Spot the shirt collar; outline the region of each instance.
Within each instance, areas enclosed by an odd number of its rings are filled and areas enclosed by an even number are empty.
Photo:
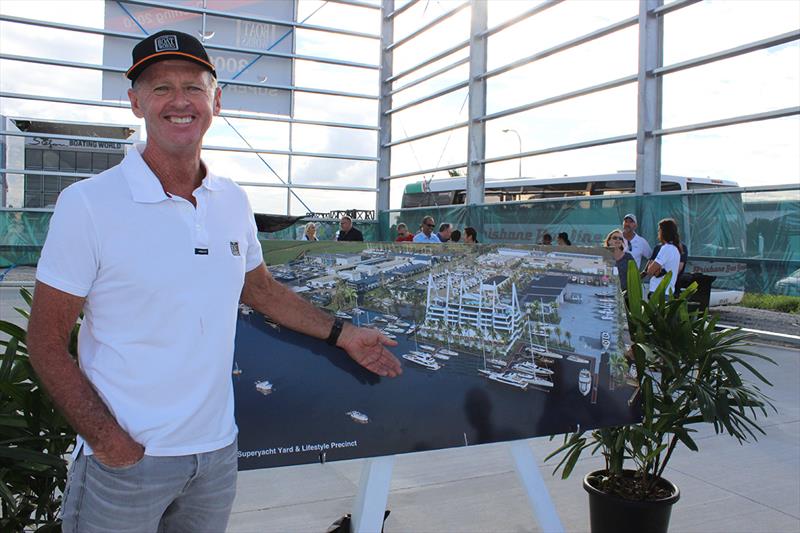
[[[146,145],[142,143],[135,143],[132,149],[126,155],[121,165],[121,169],[131,191],[134,201],[142,203],[157,203],[170,198],[165,192],[161,183],[144,160],[141,155]],[[219,178],[209,171],[207,165],[201,161],[206,171],[206,175],[201,184],[203,188],[213,191],[221,190],[222,186]]]

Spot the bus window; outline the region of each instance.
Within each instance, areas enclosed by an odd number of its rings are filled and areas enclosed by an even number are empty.
[[[451,205],[453,197],[453,191],[441,191],[439,192],[407,193],[403,195],[402,204],[402,208],[408,208],[434,206]]]
[[[662,192],[673,191],[677,191],[681,190],[680,184],[675,182],[668,182],[662,181],[661,184],[661,190]]]
[[[635,188],[635,182],[628,180],[609,180],[605,181],[596,181],[592,183],[591,195],[614,195],[634,192]]]

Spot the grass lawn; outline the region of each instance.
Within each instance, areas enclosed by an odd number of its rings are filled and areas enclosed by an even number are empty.
[[[745,293],[741,305],[745,307],[763,309],[781,312],[791,313],[800,314],[800,297],[796,296],[777,295],[750,293]]]

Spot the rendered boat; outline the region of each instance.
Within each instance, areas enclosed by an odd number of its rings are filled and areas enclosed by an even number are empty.
[[[356,410],[345,413],[350,416],[353,421],[362,424],[366,424],[370,421],[367,415]]]
[[[506,375],[510,378],[516,379],[531,385],[549,388],[551,388],[555,385],[551,381],[532,375],[526,373],[518,372],[511,372]]]
[[[523,390],[527,389],[528,383],[518,377],[512,373],[510,374],[492,373],[487,376],[491,380],[503,384],[515,387]]]
[[[523,362],[514,364],[512,368],[519,371],[524,372],[531,373],[535,375],[543,375],[550,376],[554,374],[554,371],[550,369],[541,367],[527,361]]]
[[[402,355],[403,358],[431,370],[439,370],[442,366],[431,357],[423,358],[422,356],[415,354],[408,353]]]
[[[255,387],[257,391],[266,396],[272,393],[274,389],[273,385],[267,380],[255,381]]]

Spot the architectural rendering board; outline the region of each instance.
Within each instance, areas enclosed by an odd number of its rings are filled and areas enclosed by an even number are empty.
[[[613,261],[603,249],[491,245],[441,245],[273,241],[264,245],[272,275],[312,302],[357,325],[377,328],[399,343],[393,351],[403,364],[403,375],[394,379],[380,378],[356,365],[343,351],[288,330],[242,305],[240,310],[233,372],[241,470],[403,453],[510,440],[627,423],[637,420],[639,411],[624,355],[624,311]]]

